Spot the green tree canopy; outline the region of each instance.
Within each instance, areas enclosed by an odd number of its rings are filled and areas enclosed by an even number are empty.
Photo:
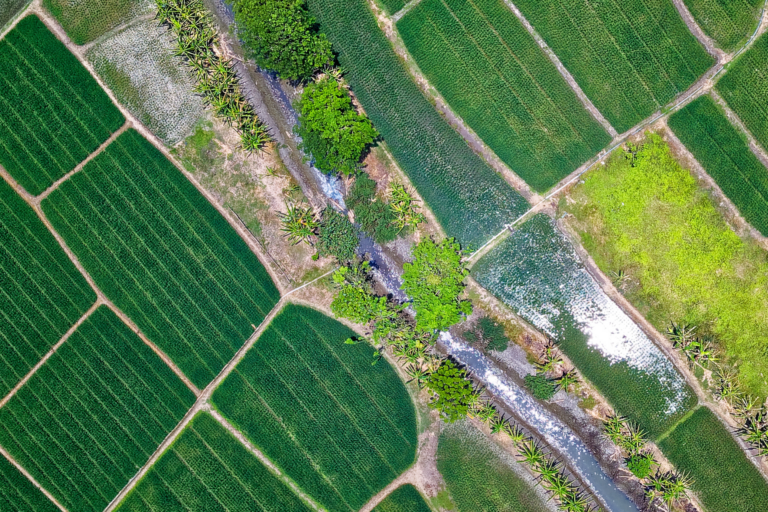
[[[259,67],[277,72],[281,78],[291,80],[305,80],[311,77],[315,71],[333,63],[334,59],[330,43],[325,36],[314,29],[315,21],[306,9],[304,0],[231,0],[239,33]]]
[[[329,206],[323,212],[321,225],[319,230],[317,247],[320,255],[333,255],[341,262],[346,262],[354,259],[358,241],[356,230],[354,226],[345,215],[336,211],[333,207]]]
[[[447,422],[451,423],[467,415],[473,391],[471,382],[463,369],[459,369],[451,360],[445,359],[437,370],[428,376],[426,383],[426,388],[435,394],[430,406],[443,414]]]

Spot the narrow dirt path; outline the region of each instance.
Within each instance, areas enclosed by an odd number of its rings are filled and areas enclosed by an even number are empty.
[[[726,63],[730,56],[727,53],[717,47],[714,40],[705,34],[688,9],[683,0],[671,0],[683,20],[687,26],[689,30],[704,47],[709,54],[716,58],[719,63]]]
[[[55,504],[57,508],[63,512],[67,512],[67,509],[62,506],[43,486],[41,486],[31,474],[27,472],[25,468],[20,465],[1,445],[0,448],[0,455],[4,456],[14,467],[18,470],[54,504]]]
[[[750,149],[766,168],[768,168],[768,154],[757,141],[753,135],[747,128],[738,116],[728,105],[725,100],[721,97],[714,87],[709,93],[713,100],[720,105],[725,112],[727,117],[731,123],[733,125],[747,137]]]

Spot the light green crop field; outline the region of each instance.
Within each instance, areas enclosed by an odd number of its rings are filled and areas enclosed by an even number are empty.
[[[429,506],[416,488],[409,483],[398,488],[389,495],[378,505],[373,510],[373,512],[432,512]]]
[[[56,512],[60,510],[39,490],[32,483],[32,482],[3,457],[0,457],[0,510],[4,510],[18,512]]]
[[[685,4],[695,19],[697,23],[707,35],[714,39],[717,45],[724,50],[729,51],[736,50],[753,33],[757,26],[759,14],[764,4],[764,0],[684,0]]]
[[[30,0],[0,0],[0,29],[2,29],[4,25],[14,18],[21,9],[28,4]]]
[[[43,5],[60,22],[67,34],[76,44],[81,45],[93,41],[121,24],[132,21],[136,17],[150,13],[155,7],[155,1],[148,0],[43,0]]]

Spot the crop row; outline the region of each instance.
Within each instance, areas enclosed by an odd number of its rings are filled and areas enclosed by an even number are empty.
[[[34,212],[4,180],[0,180],[0,287],[2,295],[0,302],[0,316],[4,325],[0,332],[0,395],[4,396],[43,356],[89,307],[97,299],[93,291]]]
[[[501,0],[424,0],[398,22],[398,29],[409,51],[427,77],[453,108],[498,156],[537,191],[544,192],[582,164],[610,142],[610,136],[584,107],[553,64],[513,13]]]
[[[156,447],[174,427],[194,401],[194,396],[152,350],[108,309],[104,305],[96,310],[0,411],[0,444],[68,509],[101,510],[147,460]]]
[[[121,503],[117,511],[165,512],[171,510],[206,511],[223,511],[246,510],[260,512],[299,512],[311,510],[284,484],[273,475],[267,468],[208,413],[199,413],[190,423],[180,436]]]
[[[9,462],[5,458],[0,456],[0,510],[4,510],[22,512],[57,512],[59,509],[38,489],[20,472]]]
[[[39,194],[82,161],[124,123],[124,117],[89,73],[34,14],[22,20],[0,43],[0,163],[31,194]]]
[[[388,496],[378,505],[373,510],[373,512],[431,512],[430,507],[425,503],[424,499],[416,488],[410,484],[406,484],[399,487]]]
[[[707,35],[714,39],[718,46],[724,50],[732,51],[753,32],[757,25],[760,9],[764,4],[764,0],[737,0],[733,1],[713,0],[684,0],[685,4],[695,19],[697,23]]]
[[[519,0],[514,2],[571,73],[589,98],[617,131],[624,132],[648,116],[693,84],[715,62],[689,31],[670,0],[635,0],[592,2],[585,0]]]
[[[709,96],[702,96],[669,118],[669,126],[677,136],[687,147],[727,196],[731,199],[745,219],[764,235],[768,235],[768,171],[751,151],[745,139],[730,123],[726,116]]]
[[[413,81],[377,24],[366,0],[310,0],[306,3],[320,24],[320,28],[332,43],[349,84],[377,129],[386,141],[394,157],[413,183],[449,236],[456,237],[464,247],[477,247],[501,230],[504,224],[519,216],[527,207],[526,202],[507,183],[476,155],[459,135],[437,112]]]
[[[205,387],[239,348],[278,300],[278,293],[265,269],[245,243],[226,221],[164,156],[134,130],[126,132],[77,174],[46,198],[42,208],[99,286],[180,368],[197,387]]]
[[[342,341],[355,334],[341,324],[309,308],[289,305],[273,322],[233,372],[213,395],[212,402],[256,445],[315,500],[330,510],[357,510],[413,462],[416,445],[415,414],[408,393],[397,375],[383,359],[372,367],[373,349],[365,343],[346,345]]]
[[[43,0],[43,5],[57,19],[74,43],[80,45],[93,41],[119,25],[134,18],[151,12],[155,3],[151,0],[106,0],[73,2],[69,0]]]
[[[727,72],[718,82],[716,86],[717,90],[730,107],[739,117],[746,127],[763,147],[768,149],[768,36],[764,34],[756,40],[754,44],[729,67]]]

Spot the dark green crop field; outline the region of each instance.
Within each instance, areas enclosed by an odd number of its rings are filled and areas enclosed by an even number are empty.
[[[729,67],[727,72],[718,82],[716,86],[718,92],[739,117],[746,127],[758,141],[764,149],[768,149],[768,35],[762,34],[749,49],[745,52]]]
[[[765,0],[684,0],[685,4],[703,31],[714,40],[719,47],[727,51],[733,51],[753,33],[757,26],[759,14]]]
[[[0,411],[0,444],[45,488],[69,510],[88,511],[102,510],[146,461],[194,402],[194,395],[148,346],[106,307],[102,306],[94,312],[46,362]]]
[[[549,59],[503,0],[423,0],[397,23],[397,27],[409,51],[429,80],[460,116],[507,165],[537,191],[544,192],[597,153],[610,142],[611,137],[589,113]]]
[[[39,489],[10,463],[4,457],[0,457],[0,510],[6,511],[23,512],[58,512],[59,510]]]
[[[40,194],[55,181],[73,169],[123,125],[125,119],[91,75],[35,15],[25,17],[0,43],[0,164],[32,195]]]
[[[0,303],[0,316],[3,326],[0,330],[0,396],[6,395],[61,337],[88,309],[97,298],[94,292],[32,209],[4,180],[0,179],[0,288],[2,292]]]
[[[116,509],[122,512],[218,511],[281,512],[309,512],[313,510],[306,505],[284,484],[276,477],[249,451],[209,414],[200,412]]]
[[[389,495],[378,505],[373,510],[373,512],[431,512],[431,510],[417,489],[413,485],[407,484],[398,488]]]
[[[624,132],[650,115],[692,85],[715,62],[690,32],[670,0],[609,0],[600,2],[584,0],[517,0],[515,4],[553,50],[571,73],[589,98],[619,133]]]
[[[681,424],[665,439],[658,444],[664,454],[676,468],[690,476],[693,481],[692,489],[697,493],[708,512],[764,512],[768,503],[768,486],[758,470],[748,459],[716,416],[707,407],[701,407],[689,418]]]
[[[102,290],[172,359],[197,387],[204,388],[240,347],[279,299],[278,292],[263,266],[237,233],[185,177],[156,149],[132,129],[124,133],[86,166],[44,200],[43,207],[46,214]]]
[[[731,199],[745,219],[764,235],[768,235],[768,170],[751,151],[745,138],[730,122],[722,111],[709,96],[702,96],[669,118],[669,126],[696,158],[727,196]]]
[[[405,386],[385,359],[372,366],[373,350],[366,342],[348,346],[343,340],[356,334],[340,323],[312,309],[288,304],[211,398],[215,406],[267,456],[314,500],[330,510],[357,510],[414,462],[417,443],[414,407]]]
[[[381,0],[381,2],[390,14],[393,15],[403,8],[408,2],[407,0]]]
[[[456,237],[465,248],[478,248],[529,207],[524,199],[470,149],[466,143],[440,115],[422,93],[396,55],[389,42],[379,28],[366,0],[309,0],[307,4],[338,54],[340,63],[354,93],[386,142],[391,152],[449,236]]]

